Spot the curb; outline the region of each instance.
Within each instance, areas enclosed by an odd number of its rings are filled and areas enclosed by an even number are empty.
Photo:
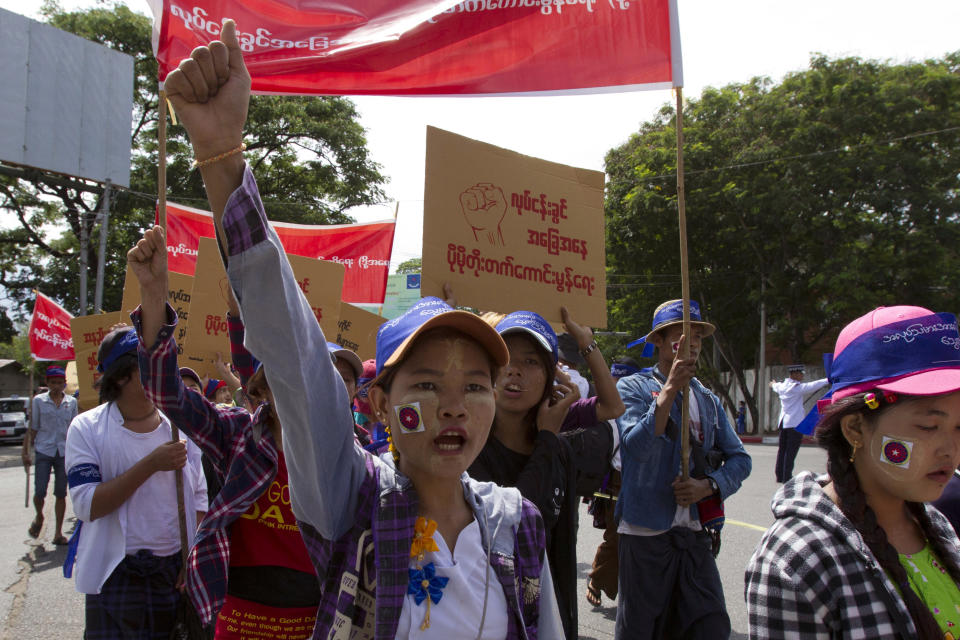
[[[745,444],[757,444],[778,445],[779,441],[779,437],[776,435],[768,435],[764,436],[756,435],[739,435],[741,442]],[[802,446],[816,446],[815,440],[810,436],[805,435],[802,441]]]

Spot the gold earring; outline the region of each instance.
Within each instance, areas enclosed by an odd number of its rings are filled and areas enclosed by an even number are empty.
[[[850,464],[854,463],[855,458],[858,448],[862,445],[858,442],[853,442],[851,446],[852,446],[852,451],[849,460]]]

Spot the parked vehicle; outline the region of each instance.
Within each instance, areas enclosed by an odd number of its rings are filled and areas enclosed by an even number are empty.
[[[0,443],[22,443],[27,430],[27,405],[28,399],[16,396],[0,398]]]

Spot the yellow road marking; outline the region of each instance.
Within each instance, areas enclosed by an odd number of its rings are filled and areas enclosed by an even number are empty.
[[[768,528],[736,520],[729,518],[725,518],[725,522],[731,524],[762,532],[765,532]]]

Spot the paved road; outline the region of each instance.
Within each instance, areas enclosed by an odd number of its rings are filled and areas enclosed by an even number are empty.
[[[82,637],[83,617],[83,598],[74,591],[72,581],[64,580],[61,570],[65,548],[52,546],[52,500],[48,500],[45,526],[38,540],[32,540],[25,535],[32,516],[32,509],[23,509],[24,473],[21,467],[0,468],[0,580],[0,640],[73,640]],[[750,444],[746,448],[753,458],[754,471],[741,490],[726,503],[727,524],[724,530],[723,545],[718,561],[734,631],[732,639],[747,638],[746,612],[743,597],[743,570],[764,529],[773,522],[768,503],[777,487],[773,475],[776,446]],[[592,519],[583,508],[578,542],[580,611],[580,637],[586,640],[601,640],[612,637],[617,603],[604,600],[604,606],[594,609],[585,601],[586,583],[585,578],[602,533],[591,526]],[[802,447],[796,468],[824,472],[826,456],[815,447]],[[0,456],[9,452],[0,447]]]

